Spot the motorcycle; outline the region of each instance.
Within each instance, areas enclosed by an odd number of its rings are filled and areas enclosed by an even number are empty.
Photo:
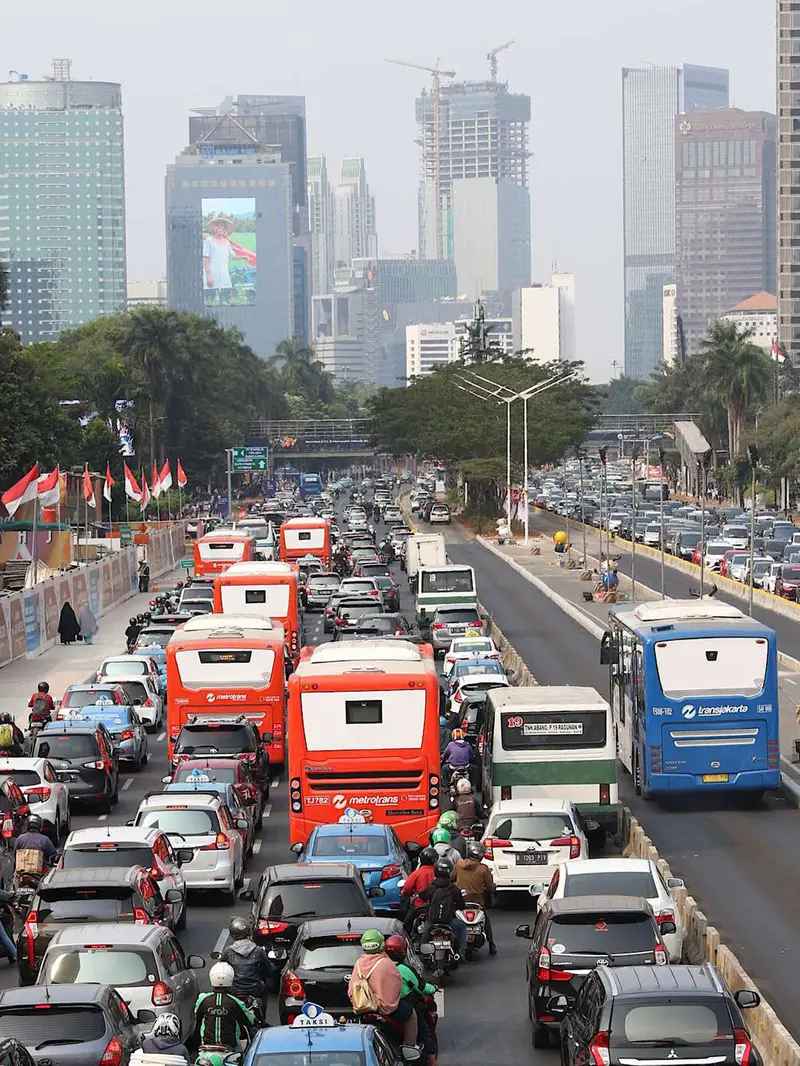
[[[469,781],[470,777],[468,767],[456,767],[450,774],[448,789],[451,803],[454,803],[457,795],[457,784],[459,780],[465,779]]]
[[[465,952],[465,956],[468,961],[472,959],[477,951],[486,944],[485,908],[479,903],[465,901],[464,907],[456,912],[458,918],[462,920],[467,928],[467,940]]]
[[[195,1066],[223,1066],[227,1057],[233,1053],[230,1048],[220,1045],[203,1045],[199,1047],[195,1061]]]
[[[369,1012],[358,1016],[358,1021],[362,1024],[375,1026],[397,1051],[405,1062],[415,1062],[426,1066],[428,1059],[427,1054],[419,1048],[403,1044],[404,1026],[399,1022],[382,1014]],[[434,1002],[432,1027],[434,1030],[438,1019]],[[433,997],[425,997],[426,1000]]]
[[[424,942],[420,945],[419,952],[427,967],[431,969],[433,982],[440,986],[455,968],[457,964],[455,947],[456,939],[454,931],[448,926],[439,924],[431,926],[428,930]]]
[[[17,922],[17,912],[15,908],[16,901],[5,901],[0,906],[0,920],[9,939],[13,941],[15,938],[15,929]],[[0,957],[7,958],[6,949],[0,944]]]
[[[28,872],[18,872],[16,875],[16,897],[20,905],[26,912],[30,910],[34,899],[38,891],[40,882],[45,872],[40,873]]]

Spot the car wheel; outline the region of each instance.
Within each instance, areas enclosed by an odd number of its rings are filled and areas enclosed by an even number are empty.
[[[550,1035],[548,1030],[543,1026],[539,1024],[534,1019],[532,1030],[532,1042],[535,1049],[544,1049],[549,1047],[550,1041]]]
[[[183,930],[186,928],[187,918],[187,906],[184,900],[184,904],[177,922],[176,925],[176,930]]]
[[[68,804],[65,817],[61,824],[59,835],[61,841],[65,840],[71,831],[71,815]]]

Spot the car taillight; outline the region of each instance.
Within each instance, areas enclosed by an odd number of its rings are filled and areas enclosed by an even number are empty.
[[[279,921],[264,919],[260,919],[257,924],[257,932],[262,935],[268,935],[281,933],[288,929],[288,923]]]
[[[124,729],[120,734],[120,740],[129,740],[133,739],[135,734],[133,729]]]
[[[35,803],[40,802],[45,802],[50,799],[51,793],[51,789],[46,786],[37,786],[26,789],[25,792],[26,798]]]
[[[113,1036],[109,1041],[99,1063],[99,1066],[120,1066],[123,1059],[123,1047],[121,1042],[117,1036]]]
[[[668,957],[663,944],[656,945],[654,952],[654,956],[655,964],[659,966],[665,966],[668,962]]]
[[[669,909],[661,911],[656,914],[656,918],[659,928],[660,928],[663,923],[668,922],[676,923],[676,916],[673,910]]]
[[[379,594],[378,590],[370,590],[369,593],[370,596],[377,597]]]
[[[435,630],[445,629],[445,625],[442,623],[433,623],[431,628]]]
[[[493,861],[493,848],[507,848],[512,846],[511,841],[507,840],[492,838],[488,838],[484,841],[485,857]]]
[[[551,847],[570,847],[570,859],[576,859],[580,857],[581,849],[581,843],[579,837],[572,835],[572,836],[555,839],[551,841]]]
[[[401,868],[400,864],[387,864],[381,871],[380,876],[380,880],[383,881],[400,876],[401,872]]]
[[[152,708],[154,705],[153,701],[151,697],[148,697],[144,702],[144,706]]]
[[[453,699],[456,703],[460,704],[464,698],[462,693],[459,689],[454,695]]]
[[[610,1054],[609,1049],[610,1035],[608,1031],[602,1031],[595,1034],[589,1042],[589,1049],[591,1056],[593,1066],[609,1066],[610,1062]]]
[[[537,963],[537,980],[544,982],[549,982],[550,978],[551,954],[548,948],[541,947]]]
[[[145,910],[136,906],[134,909],[134,924],[141,925],[150,924],[149,918]]]
[[[305,990],[302,982],[295,973],[291,971],[287,971],[283,976],[282,981],[282,990],[284,995],[294,998],[305,998]]]
[[[28,962],[31,967],[35,966],[35,940],[38,935],[38,912],[34,910],[30,910],[26,918],[24,925],[24,930],[26,937]]]
[[[599,801],[601,805],[606,805],[610,804],[610,784],[604,783],[599,785]]]
[[[151,997],[152,1003],[156,1006],[165,1006],[173,1003],[173,993],[171,988],[164,981],[158,981],[153,987]]]
[[[223,833],[219,832],[216,837],[215,846],[217,850],[230,850],[230,842],[227,836]]]
[[[752,1044],[746,1031],[741,1028],[735,1027],[733,1031],[735,1046],[735,1060],[738,1066],[748,1066],[751,1056],[752,1048]]]

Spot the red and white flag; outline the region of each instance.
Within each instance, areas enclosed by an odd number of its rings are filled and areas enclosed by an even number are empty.
[[[103,491],[104,498],[110,503],[112,500],[112,488],[116,483],[111,474],[110,467],[110,463],[107,462],[107,467]]]
[[[162,492],[167,492],[172,486],[172,476],[171,474],[169,461],[167,458],[159,474],[160,490]]]
[[[786,359],[785,355],[778,345],[774,341],[771,346],[771,357],[773,361],[783,364]]]
[[[151,487],[150,485],[152,498],[158,499],[162,492],[162,488],[158,468],[154,459],[153,464]]]
[[[61,484],[59,467],[57,466],[51,473],[41,475],[38,481],[38,500],[40,505],[44,507],[53,507],[58,505],[60,501],[61,489]]]
[[[143,471],[142,478],[142,485],[140,506],[142,511],[146,510],[147,507],[151,500],[151,493],[148,487],[145,475]]]
[[[178,487],[182,489],[186,486],[188,480],[182,467],[180,459],[177,462],[176,474]]]
[[[84,495],[87,505],[96,508],[96,501],[92,479],[88,469],[88,463],[86,463],[83,478],[83,489]]]
[[[0,496],[0,500],[7,509],[9,516],[13,516],[20,505],[36,499],[38,494],[39,466],[37,462],[26,475]]]
[[[125,462],[124,469],[125,489],[126,497],[140,503],[142,497],[142,490],[137,481],[136,477]]]

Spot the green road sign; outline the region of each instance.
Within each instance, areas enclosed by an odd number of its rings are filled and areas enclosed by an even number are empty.
[[[231,449],[231,470],[235,473],[266,472],[268,467],[268,447],[237,447]]]
[[[119,533],[121,545],[131,544],[133,540],[133,535],[131,527],[126,525],[120,527]]]
[[[194,565],[193,559],[189,558],[183,558],[180,563],[181,568],[189,570],[189,569],[193,569]]]

